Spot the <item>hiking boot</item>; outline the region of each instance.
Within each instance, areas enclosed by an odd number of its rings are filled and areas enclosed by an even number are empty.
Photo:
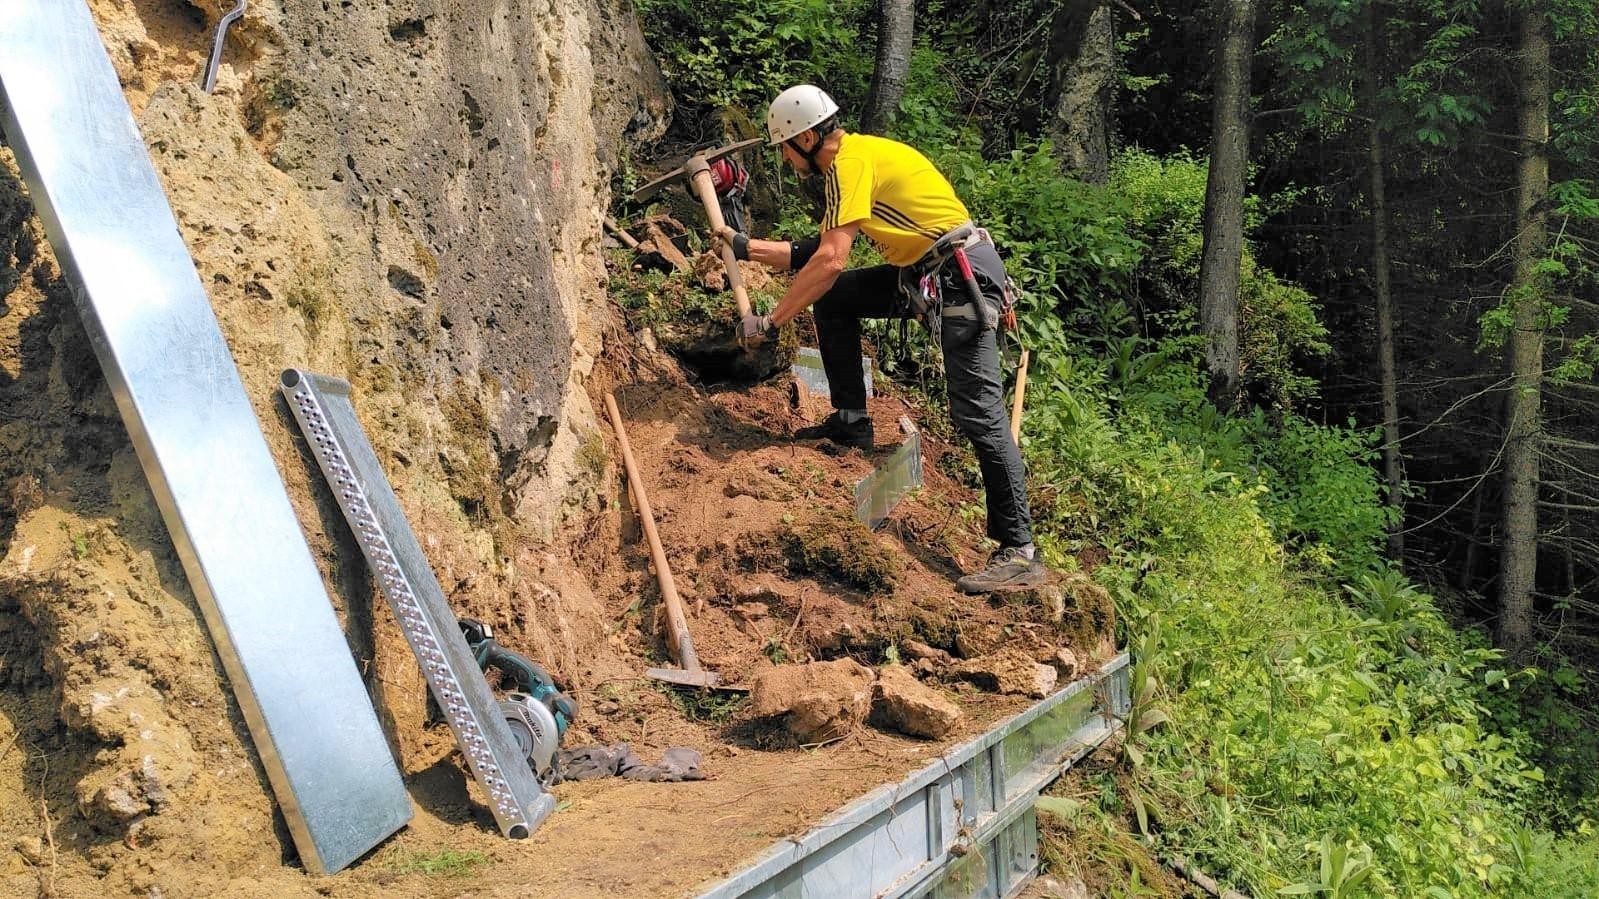
[[[820,423],[796,430],[794,434],[795,439],[804,440],[824,439],[840,445],[871,450],[874,444],[874,429],[870,417],[865,417],[852,422],[844,422],[836,410]]]
[[[1003,547],[992,555],[987,566],[983,570],[960,578],[957,582],[957,589],[968,594],[981,594],[1009,588],[1027,587],[1043,583],[1048,575],[1041,563],[1033,558],[1029,558],[1020,547]]]

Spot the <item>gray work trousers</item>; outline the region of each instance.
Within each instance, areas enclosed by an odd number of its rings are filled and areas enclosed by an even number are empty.
[[[1003,546],[1021,546],[1033,542],[1022,460],[1008,428],[995,330],[984,328],[979,320],[943,317],[940,338],[943,353],[951,418],[956,429],[973,443],[985,488],[988,536]],[[866,409],[865,387],[859,359],[862,319],[909,317],[910,311],[898,288],[903,269],[889,264],[843,272],[836,283],[813,307],[820,351],[830,387],[834,409]],[[990,242],[975,244],[966,251],[983,296],[997,307],[1003,302],[1004,264]],[[958,265],[952,259],[939,271],[940,289],[945,303],[960,305],[969,301]]]

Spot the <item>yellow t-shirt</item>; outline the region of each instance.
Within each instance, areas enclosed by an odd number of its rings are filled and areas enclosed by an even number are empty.
[[[856,222],[888,262],[899,267],[911,264],[923,255],[938,236],[971,218],[946,178],[919,151],[903,143],[870,135],[847,133],[841,139],[839,150],[824,178],[825,209],[821,224],[822,232]]]

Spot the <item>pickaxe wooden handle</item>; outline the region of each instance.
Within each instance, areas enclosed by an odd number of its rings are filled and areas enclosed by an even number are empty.
[[[701,671],[681,602],[668,561],[656,529],[653,514],[627,435],[621,414],[611,393],[606,393],[604,400],[607,411],[617,434],[628,482],[635,500],[639,519],[647,540],[661,590],[672,652],[678,663],[685,669],[695,672]]]
[[[1026,389],[1029,354],[1028,349],[1022,348],[1017,371],[1013,405],[1010,420],[1010,428],[1013,440],[1019,447],[1019,439],[1023,409],[1024,394]]]
[[[695,156],[686,163],[692,183],[705,209],[713,234],[719,234],[726,225],[716,194],[708,163],[703,157]],[[724,240],[721,244],[721,258],[741,317],[752,315],[752,308],[732,246]]]
[[[636,190],[632,195],[633,200],[644,199],[679,177],[687,176],[706,211],[713,234],[721,231],[725,223],[715,191],[709,164],[715,159],[762,142],[761,138],[754,138],[711,150],[694,154],[683,165]],[[724,242],[721,255],[731,288],[741,316],[751,315],[752,309],[732,247]]]

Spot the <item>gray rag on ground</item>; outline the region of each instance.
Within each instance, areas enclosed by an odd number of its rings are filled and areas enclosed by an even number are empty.
[[[703,780],[705,776],[701,770],[702,755],[697,751],[682,747],[667,748],[659,765],[646,765],[625,742],[606,746],[595,746],[559,751],[556,760],[557,782],[569,780],[577,781],[616,776],[635,781],[672,782]]]

